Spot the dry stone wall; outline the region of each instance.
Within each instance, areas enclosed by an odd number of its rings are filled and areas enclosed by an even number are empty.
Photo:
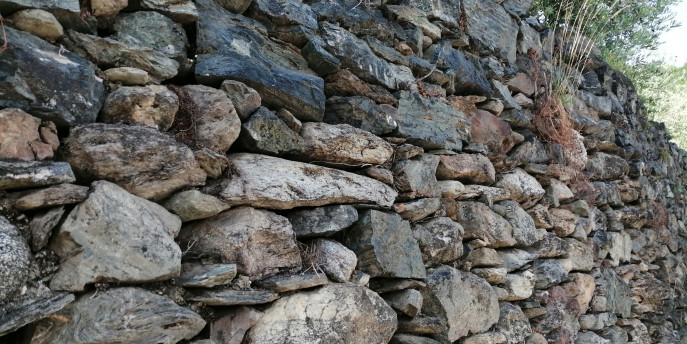
[[[569,122],[552,122],[558,133],[541,129],[545,79],[559,68],[551,59],[552,34],[529,15],[529,0],[273,0],[0,0],[7,47],[0,55],[0,343],[193,343],[197,344],[296,343],[498,344],[503,343],[684,343],[687,333],[685,302],[685,191],[687,154],[670,142],[664,125],[648,121],[631,83],[592,53],[582,71],[569,74],[574,93],[563,101]]]

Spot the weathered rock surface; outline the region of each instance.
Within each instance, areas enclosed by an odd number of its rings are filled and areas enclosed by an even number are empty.
[[[189,129],[193,131],[194,141],[196,145],[207,148],[220,153],[226,151],[238,137],[241,129],[241,122],[235,110],[232,102],[224,92],[213,88],[201,85],[188,85],[181,88],[189,103],[186,105],[193,109],[193,113],[184,114],[192,117],[193,126]]]
[[[529,246],[542,239],[546,232],[547,231],[536,229],[534,221],[528,213],[520,207],[518,203],[512,201],[504,200],[493,206],[492,209],[498,214],[505,218],[511,225],[513,229],[513,237],[520,246]]]
[[[235,264],[213,264],[205,265],[189,263],[181,264],[180,276],[173,281],[177,284],[186,287],[201,287],[208,288],[220,285],[225,285],[231,282],[236,275],[237,269]]]
[[[312,258],[310,263],[314,265],[314,269],[320,269],[331,279],[336,282],[346,282],[350,280],[358,262],[357,256],[354,252],[338,242],[333,240],[323,239],[317,239],[309,244],[308,249],[314,257]]]
[[[385,104],[379,105],[369,98],[364,96],[352,96],[350,97],[336,96],[327,99],[325,113],[323,119],[324,122],[332,124],[348,124],[376,135],[388,134],[398,127],[395,118],[398,109]]]
[[[119,123],[145,125],[157,128],[162,131],[169,129],[174,121],[177,112],[179,108],[179,99],[177,95],[166,87],[157,85],[151,85],[142,87],[121,87],[108,95],[105,101],[100,117],[101,121],[107,123]]]
[[[197,289],[192,291],[188,299],[192,301],[200,302],[207,305],[214,306],[226,306],[249,305],[258,305],[271,302],[279,298],[278,294],[270,291],[262,290],[242,290],[226,289],[222,290],[212,289],[205,289],[203,290]]]
[[[76,173],[82,180],[87,181],[103,179],[114,182],[135,195],[156,200],[164,198],[182,187],[202,185],[207,177],[196,161],[192,151],[186,146],[152,128],[139,126],[131,126],[99,123],[75,127],[71,130],[70,135],[65,142],[62,153],[63,159],[76,167]]]
[[[0,82],[4,95],[0,101],[0,108],[19,108],[38,118],[52,121],[59,126],[64,127],[77,124],[94,122],[103,103],[105,90],[101,79],[95,75],[95,66],[76,54],[67,51],[63,52],[58,48],[33,35],[6,27],[6,36],[13,48],[3,52],[0,73],[12,77],[3,78]],[[59,92],[66,88],[70,92]]]
[[[63,206],[56,207],[43,211],[39,211],[34,215],[29,224],[29,228],[31,235],[31,239],[30,244],[32,251],[37,252],[39,251],[47,245],[52,233],[52,231],[59,223],[65,212],[65,207]]]
[[[245,148],[252,152],[274,155],[296,154],[304,152],[304,140],[285,123],[272,112],[264,107],[260,107],[253,113],[249,119],[242,124],[242,132],[240,140]]]
[[[284,47],[267,40],[265,29],[260,23],[232,14],[210,0],[196,1],[200,15],[198,23],[198,34],[197,41],[199,53],[195,70],[196,77],[199,82],[212,85],[218,85],[226,79],[242,82],[254,89],[261,95],[263,105],[286,108],[301,120],[320,121],[323,115],[325,98],[323,90],[324,84],[322,79],[299,70],[285,66],[279,62],[279,57],[276,52]]]
[[[306,289],[324,285],[329,283],[327,276],[318,272],[313,273],[301,273],[283,276],[279,275],[272,276],[266,279],[259,281],[258,286],[280,293],[302,289]]]
[[[105,291],[87,293],[55,315],[59,317],[46,318],[37,324],[46,331],[40,331],[33,340],[44,340],[51,343],[68,343],[81,344],[99,342],[159,343],[175,343],[184,339],[191,339],[203,329],[205,322],[199,315],[186,308],[178,306],[173,300],[142,289],[141,288],[116,288]],[[60,319],[72,319],[65,323]]]
[[[403,219],[414,223],[415,222],[422,220],[435,213],[441,208],[441,199],[437,198],[422,198],[405,203],[398,203],[394,205],[395,210]]]
[[[423,301],[422,314],[439,317],[446,320],[448,325],[448,330],[444,333],[437,334],[436,338],[443,342],[452,342],[473,333],[484,332],[497,322],[499,318],[499,307],[496,294],[488,283],[482,279],[468,272],[463,272],[447,266],[442,266],[429,275],[427,281],[427,289],[422,289]]]
[[[392,146],[382,139],[368,132],[346,124],[333,125],[315,122],[308,122],[303,124],[300,134],[304,142],[303,151],[308,160],[313,161],[348,165],[383,164],[391,158],[393,153]]]
[[[298,210],[286,215],[292,225],[293,230],[298,238],[304,238],[320,236],[328,236],[336,233],[350,226],[358,220],[358,212],[353,206],[347,205],[332,205],[308,209]]]
[[[249,343],[276,343],[355,342],[360,341],[372,344],[379,344],[388,343],[397,327],[396,313],[385,302],[381,297],[366,288],[350,284],[330,284],[314,291],[299,293],[285,297],[277,301],[265,311],[264,315],[248,333],[247,338]]]
[[[197,190],[190,190],[177,193],[166,200],[162,204],[166,209],[175,214],[184,222],[201,219],[213,216],[231,207],[215,197],[210,195],[204,194]]]
[[[248,205],[276,209],[288,209],[305,206],[317,206],[335,203],[372,203],[384,206],[391,206],[396,196],[396,192],[388,186],[370,178],[338,170],[271,157],[253,154],[240,153],[228,155],[234,170],[233,174],[222,180],[216,185],[212,185],[207,188],[208,192],[217,196],[229,205]]]
[[[466,18],[468,35],[480,46],[487,51],[495,52],[498,56],[507,60],[512,64],[516,59],[516,45],[512,42],[517,42],[518,26],[505,9],[496,3],[479,0],[468,0],[463,4]]]
[[[394,163],[393,167],[394,179],[394,186],[408,198],[433,197],[438,197],[442,194],[436,179],[436,172],[439,161],[439,157],[428,154],[423,154],[411,159],[398,161]]]
[[[104,281],[135,283],[162,280],[178,276],[181,262],[181,251],[174,240],[182,225],[180,219],[155,203],[132,195],[114,184],[103,181],[93,182],[88,198],[73,209],[59,229],[51,245],[52,249],[59,255],[63,262],[58,272],[52,280],[50,286],[55,290],[80,291],[89,283]]]
[[[504,302],[500,304],[500,312],[499,321],[494,326],[494,330],[502,333],[506,336],[507,340],[505,343],[512,344],[522,343],[532,332],[528,319],[519,307],[510,303]]]
[[[239,117],[243,120],[247,119],[252,113],[260,107],[261,102],[261,98],[258,92],[241,82],[232,80],[225,80],[221,85],[221,90],[224,91],[231,101]]]
[[[40,9],[29,9],[16,12],[11,16],[9,18],[17,29],[21,30],[50,41],[57,39],[63,35],[64,31],[62,26],[52,13]]]
[[[418,290],[412,289],[406,289],[401,291],[389,293],[383,295],[384,300],[393,308],[411,317],[414,317],[418,315],[422,307],[422,294]]]
[[[74,295],[66,293],[48,293],[42,296],[40,292],[37,296],[13,304],[9,307],[5,307],[1,313],[3,318],[0,322],[0,337],[19,329],[24,326],[50,315],[60,310],[73,301],[75,300]]]
[[[517,244],[516,240],[513,236],[513,227],[509,222],[482,203],[474,202],[458,202],[458,214],[457,212],[458,221],[463,227],[465,231],[465,239],[481,239],[489,245],[493,247],[502,247],[513,246]]]
[[[25,282],[28,276],[28,269],[31,259],[31,254],[28,245],[16,227],[4,217],[0,215],[0,299],[0,306],[8,302]]]
[[[0,161],[0,189],[17,189],[38,187],[66,183],[72,183],[76,180],[70,164],[63,162],[39,161],[24,162],[16,161]]]
[[[360,214],[360,219],[344,233],[343,243],[358,255],[358,268],[373,277],[378,276],[404,278],[426,278],[426,272],[422,260],[421,252],[408,222],[403,220],[398,214],[391,214],[373,210],[368,210]]]
[[[198,19],[199,15],[198,11],[194,3],[190,0],[129,0],[132,2],[137,4],[137,6],[143,9],[156,11],[161,13],[173,20],[179,23],[188,23],[196,21]]]
[[[16,195],[15,208],[22,211],[38,209],[60,205],[80,203],[87,198],[88,192],[88,187],[71,184],[61,184],[33,191],[23,192]]]
[[[399,100],[399,110],[394,119],[398,124],[397,134],[412,143],[427,149],[440,149],[461,150],[463,141],[468,141],[470,136],[470,124],[468,118],[464,114],[448,105],[443,103],[437,98],[422,97],[419,93],[408,91],[400,91],[396,95]]]
[[[40,130],[41,120],[28,114],[20,109],[9,108],[0,110],[0,131],[4,134],[0,139],[0,159],[40,160],[53,157],[53,148],[48,142],[44,142],[41,138]],[[59,140],[56,144],[59,145]]]
[[[202,343],[205,344],[215,344],[219,343],[230,344],[241,344],[245,334],[248,330],[256,324],[258,320],[262,317],[263,313],[252,308],[243,306],[228,311],[219,318],[210,323],[210,337],[213,342],[211,343]]]
[[[223,263],[232,263],[237,265],[238,273],[246,275],[253,280],[283,268],[301,267],[301,259],[291,226],[287,219],[272,212],[246,207],[239,207],[221,213],[215,216],[184,226],[178,238],[181,246],[185,248],[189,257],[200,258],[208,258]]]
[[[477,154],[458,154],[456,155],[444,155],[440,156],[440,162],[436,174],[438,179],[445,180],[456,179],[460,181],[468,183],[487,184],[492,184],[495,180],[495,170],[490,160],[485,156]]]
[[[108,81],[121,84],[125,86],[130,86],[145,85],[150,81],[148,72],[138,68],[128,67],[118,67],[114,68],[111,68],[103,71]]]
[[[491,152],[502,153],[506,153],[510,151],[516,143],[516,138],[510,126],[496,116],[487,111],[481,110],[475,110],[469,116],[471,124],[471,141],[484,144],[488,147]]]
[[[542,198],[545,192],[541,185],[535,178],[528,174],[522,169],[517,168],[509,173],[501,175],[495,186],[507,189],[511,192],[512,200],[519,202],[525,209],[529,208]]]
[[[413,236],[417,239],[425,264],[442,263],[446,263],[457,260],[462,255],[463,251],[462,239],[464,230],[460,224],[447,217],[438,217],[425,222],[417,224],[413,226]]]

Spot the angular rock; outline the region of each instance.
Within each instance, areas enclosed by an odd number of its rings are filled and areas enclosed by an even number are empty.
[[[174,283],[186,287],[196,287],[210,288],[215,286],[228,284],[233,280],[237,272],[236,264],[212,264],[208,265],[198,264],[186,263],[181,265],[180,277],[174,279]]]
[[[538,257],[537,253],[532,253],[519,249],[509,249],[505,250],[498,250],[499,255],[503,261],[502,267],[504,267],[509,272],[519,269],[525,265],[529,263]]]
[[[52,317],[46,318],[37,323],[37,327],[46,329],[36,333],[33,340],[44,340],[51,343],[67,343],[82,344],[98,342],[159,343],[175,343],[184,339],[191,339],[203,329],[205,322],[199,315],[186,308],[177,305],[173,300],[139,288],[112,288],[105,291],[91,292],[82,296]],[[61,319],[72,319],[66,322]]]
[[[515,135],[509,125],[496,116],[485,110],[474,110],[469,116],[471,124],[471,141],[473,142],[485,144],[491,152],[500,153],[506,153],[510,151],[516,143]]]
[[[76,181],[70,165],[65,162],[37,161],[26,162],[14,161],[0,161],[0,190],[5,189],[13,189],[32,188],[65,183],[71,183]]]
[[[434,155],[427,154],[423,154],[412,159],[398,161],[393,164],[394,180],[394,185],[400,192],[405,193],[407,198],[432,197],[439,197],[441,192],[435,177],[437,167],[439,163],[439,157]]]
[[[439,180],[456,179],[465,183],[492,184],[495,180],[495,170],[490,160],[485,156],[478,154],[458,154],[454,155],[444,155],[440,156],[440,161],[436,175]]]
[[[393,106],[397,105],[397,101],[390,92],[383,87],[376,85],[371,85],[367,84],[361,80],[353,73],[346,69],[342,69],[337,72],[329,75],[325,79],[325,93],[328,97],[332,98],[336,96],[345,97],[363,96],[371,99],[380,104],[389,104]]]
[[[67,51],[63,52],[58,48],[33,35],[6,27],[6,39],[13,46],[2,54],[0,66],[0,74],[8,76],[0,81],[0,89],[3,89],[4,96],[0,102],[0,108],[19,108],[38,118],[52,121],[60,127],[65,127],[76,124],[95,122],[103,102],[105,90],[102,81],[95,73],[95,66],[76,54]],[[67,88],[71,92],[59,92]]]
[[[578,335],[577,339],[575,343],[578,344],[608,344],[612,343],[608,340],[602,337],[593,332],[589,331],[582,331],[578,333]]]
[[[535,223],[528,213],[523,210],[518,203],[506,200],[494,205],[492,208],[495,212],[503,217],[510,223],[513,228],[513,238],[522,246],[530,246],[544,237],[546,231],[535,228]]]
[[[465,338],[461,343],[466,344],[499,344],[508,342],[507,337],[504,333],[500,332],[488,332],[484,333],[478,334]]]
[[[205,147],[220,153],[226,151],[238,137],[241,130],[241,123],[231,101],[227,96],[225,92],[209,87],[201,85],[188,85],[181,88],[184,96],[188,102],[187,106],[193,109],[192,113],[187,113],[186,116],[192,116],[192,133],[195,142],[198,146]]]
[[[593,276],[581,273],[574,273],[570,275],[571,281],[562,286],[568,295],[575,298],[575,299],[578,304],[581,314],[586,313],[595,290],[595,280]]]
[[[191,291],[191,296],[187,298],[190,300],[212,306],[225,306],[248,305],[257,305],[271,302],[279,298],[278,294],[270,291],[262,290],[235,290],[231,289],[219,290],[214,289],[208,290],[196,290]]]
[[[356,267],[358,260],[355,253],[336,241],[325,239],[317,239],[309,244],[308,248],[312,253],[312,257],[310,263],[313,264],[315,269],[323,271],[332,281],[344,283],[349,281]]]
[[[269,34],[281,40],[298,46],[302,46],[307,42],[310,37],[315,35],[315,32],[318,28],[317,17],[310,6],[299,1],[287,0],[272,1],[262,0],[254,0],[251,5],[250,10],[250,15],[260,21],[267,26]]]
[[[519,168],[517,168],[509,173],[501,175],[495,186],[498,187],[508,189],[511,193],[513,200],[519,202],[526,210],[532,206],[543,197],[545,191],[536,179]]]
[[[493,330],[503,333],[508,340],[504,343],[513,344],[522,343],[532,332],[530,325],[529,320],[518,306],[506,302],[500,303],[500,314],[499,321],[494,325]]]
[[[607,301],[605,310],[618,314],[625,318],[630,317],[633,301],[632,290],[628,284],[620,278],[614,270],[610,269],[601,269],[601,275],[597,280],[597,285],[596,290],[599,295],[605,296]]]
[[[515,63],[516,57],[516,49],[517,35],[519,31],[519,27],[502,6],[494,2],[479,0],[468,0],[462,4],[466,19],[467,31],[470,38],[476,42],[476,44],[487,51],[497,53],[499,57],[505,59],[511,64]]]
[[[473,333],[484,332],[499,320],[499,307],[496,294],[490,285],[482,279],[468,272],[463,272],[447,266],[442,266],[428,276],[427,289],[423,289],[422,293],[424,301],[422,310],[423,314],[439,317],[447,321],[448,331],[437,334],[436,338],[443,342],[452,342]]]
[[[393,308],[411,317],[414,317],[418,315],[422,307],[422,296],[420,292],[414,289],[405,289],[407,290],[384,294],[383,297],[386,302]]]
[[[465,231],[465,239],[481,239],[487,243],[492,247],[504,247],[516,245],[517,241],[513,237],[513,228],[510,223],[483,204],[476,202],[458,202],[458,221],[463,227]]]
[[[73,128],[63,147],[62,158],[77,168],[76,173],[83,181],[96,180],[106,180],[114,182],[133,194],[144,198],[157,200],[164,198],[182,187],[202,185],[205,181],[206,175],[195,160],[193,153],[188,147],[177,142],[156,130],[148,127],[96,123]]]
[[[353,206],[347,205],[333,205],[327,206],[295,211],[286,215],[292,225],[293,230],[299,239],[318,236],[328,236],[336,233],[350,226],[358,220],[358,212]]]
[[[275,115],[287,125],[290,129],[296,133],[299,133],[303,126],[303,123],[299,120],[290,112],[286,109],[282,108],[275,113]]]
[[[553,229],[556,234],[560,237],[565,237],[570,235],[574,233],[578,222],[578,217],[574,214],[568,210],[564,209],[550,209],[549,212],[553,224]]]
[[[437,212],[441,206],[441,200],[438,198],[424,198],[405,203],[395,204],[395,211],[400,214],[403,219],[412,222],[417,222]]]
[[[144,85],[149,82],[149,74],[145,71],[141,69],[137,68],[129,67],[118,67],[114,68],[111,68],[103,71],[108,81],[121,84],[125,86],[133,86]]]
[[[445,180],[441,180],[437,182],[441,191],[441,197],[446,198],[455,199],[465,195],[465,190],[466,188],[462,182],[451,180],[443,181]]]
[[[121,66],[138,68],[148,72],[152,81],[159,82],[169,79],[177,75],[180,63],[160,53],[141,43],[127,42],[120,41],[116,39],[107,37],[101,37],[85,34],[70,30],[61,41],[66,48],[86,58],[102,68],[106,68],[112,66]]]
[[[478,268],[476,269],[471,269],[471,272],[480,277],[484,279],[489,283],[493,285],[496,284],[502,284],[506,282],[507,278],[507,269],[503,268]]]
[[[390,344],[439,344],[439,342],[433,339],[426,337],[412,335],[404,334],[395,334],[391,339]]]
[[[60,269],[51,281],[51,290],[81,291],[88,282],[112,281],[130,283],[157,281],[175,277],[179,274],[181,262],[181,251],[174,240],[181,227],[181,221],[159,205],[132,195],[114,184],[104,181],[93,182],[88,198],[73,209],[60,227],[51,244],[51,249],[63,260]]]
[[[560,339],[564,342],[574,343],[574,337],[579,330],[579,325],[578,318],[581,313],[579,306],[575,299],[569,296],[562,287],[555,286],[550,288],[545,298],[546,303],[546,307],[544,315],[535,319],[532,324],[533,329],[536,333],[547,334],[547,339],[551,340],[556,339]]]
[[[210,195],[205,194],[197,190],[189,190],[177,193],[166,200],[162,204],[167,210],[177,215],[184,222],[201,219],[213,216],[231,207],[215,197]]]
[[[418,92],[400,91],[396,95],[399,100],[399,111],[394,119],[398,124],[397,135],[406,139],[411,143],[427,149],[437,149],[462,150],[462,141],[469,141],[470,133],[470,124],[468,118],[461,112],[435,98],[423,97]]]
[[[70,184],[61,184],[54,186],[48,187],[34,191],[23,192],[16,195],[15,206],[16,209],[22,211],[45,208],[60,205],[80,203],[87,198],[88,192],[88,187]]]
[[[361,79],[367,82],[384,86],[390,89],[397,89],[401,83],[414,81],[414,78],[409,68],[391,64],[375,55],[366,42],[358,38],[352,33],[334,24],[324,23],[320,29],[325,49],[341,61],[341,67],[349,70]]]
[[[308,62],[308,67],[315,71],[319,76],[326,76],[338,72],[340,69],[340,60],[323,48],[324,42],[318,37],[316,37],[311,39],[301,50],[302,55]]]
[[[157,11],[175,21],[182,24],[196,21],[198,19],[199,15],[197,8],[191,0],[128,0],[131,2],[137,4],[133,7],[149,10]]]
[[[196,160],[201,168],[206,172],[208,178],[216,178],[220,177],[226,168],[229,167],[229,161],[224,154],[220,154],[211,150],[207,148],[202,148],[193,152]]]
[[[0,337],[19,329],[24,326],[30,324],[54,313],[62,309],[70,303],[74,301],[74,295],[66,293],[47,293],[47,295],[40,295],[36,297],[21,301],[17,304],[13,304],[8,308],[4,308],[0,314],[3,314],[0,324]]]
[[[200,258],[208,258],[221,263],[232,263],[237,265],[239,273],[247,276],[253,280],[283,268],[301,267],[300,255],[291,226],[286,218],[271,212],[245,207],[239,207],[221,213],[213,217],[189,224],[182,229],[178,239],[181,246],[185,248],[189,257]]]
[[[374,210],[368,210],[360,214],[360,220],[344,233],[343,243],[358,255],[358,269],[374,277],[378,276],[402,278],[426,278],[426,273],[418,244],[413,235],[409,223],[396,214],[389,214]]]
[[[209,194],[215,194],[229,205],[248,205],[273,209],[291,209],[297,207],[318,206],[336,203],[372,203],[384,206],[392,206],[397,194],[391,187],[373,179],[342,171],[314,165],[254,154],[239,153],[228,155],[234,172],[217,183],[206,188]]]
[[[545,289],[554,285],[560,284],[568,279],[568,272],[557,260],[551,259],[543,259],[535,262],[530,270],[534,275],[535,288],[540,289]]]
[[[221,85],[221,90],[224,91],[231,101],[239,117],[243,120],[248,119],[254,111],[255,112],[260,107],[262,99],[257,91],[247,86],[242,82],[231,80],[224,80]]]
[[[228,311],[219,318],[210,323],[210,337],[213,342],[208,344],[215,344],[219,343],[226,344],[241,344],[246,332],[257,323],[258,320],[262,317],[263,313],[252,308],[242,306]]]
[[[280,276],[273,276],[259,282],[258,285],[262,287],[273,291],[279,293],[303,289],[311,288],[327,284],[329,282],[326,275],[319,273],[313,273],[305,274],[301,273],[296,275]]]
[[[326,103],[326,110],[323,119],[324,122],[332,124],[348,124],[376,135],[381,135],[390,133],[398,126],[395,120],[397,109],[387,104],[378,105],[372,99],[362,96],[343,97],[335,96],[328,99]]]
[[[497,251],[491,248],[484,247],[480,247],[469,252],[465,260],[467,266],[474,267],[496,267],[502,265],[504,262],[502,258],[499,255]]]
[[[395,16],[397,21],[410,23],[416,26],[422,30],[424,34],[428,36],[432,39],[441,39],[441,29],[437,26],[433,24],[426,18],[426,14],[421,10],[414,7],[389,5],[386,9]]]
[[[251,343],[273,343],[286,341],[290,343],[311,343],[320,341],[324,343],[337,342],[361,342],[373,344],[384,344],[389,342],[397,326],[396,314],[377,294],[365,288],[351,284],[330,284],[314,291],[298,293],[280,299],[265,311],[264,315],[248,333],[247,340]]]
[[[434,317],[419,315],[411,319],[405,318],[398,319],[399,321],[397,333],[427,334],[435,334],[443,332],[448,329],[446,320],[439,317]]]
[[[425,283],[417,280],[409,279],[383,278],[375,278],[370,281],[370,289],[371,289],[380,294],[397,291],[408,289],[413,289],[420,290],[426,286]]]
[[[511,274],[506,275],[506,281],[504,284],[504,288],[508,294],[504,299],[508,301],[524,300],[528,298],[532,295],[534,288],[535,284],[534,277],[533,273],[529,271],[525,271],[521,273]]]
[[[305,151],[305,142],[299,135],[289,128],[287,124],[277,117],[275,114],[264,107],[260,107],[247,121],[242,124],[242,132],[240,140],[246,149],[253,152],[274,155],[297,154]]]
[[[28,114],[22,110],[12,108],[0,110],[0,132],[4,133],[0,139],[0,159],[17,159],[30,161],[33,160],[41,160],[53,157],[53,150],[51,146],[41,140],[40,131],[41,120]]]
[[[323,91],[324,83],[322,79],[297,69],[285,66],[275,52],[288,48],[270,41],[266,36],[266,29],[260,24],[245,17],[232,14],[211,0],[196,1],[200,13],[197,42],[199,55],[197,59],[195,71],[196,78],[199,82],[210,85],[218,85],[226,79],[239,81],[256,90],[260,95],[265,106],[277,108],[285,108],[294,114],[300,121],[321,121],[324,110],[325,97]]]
[[[179,108],[179,97],[165,86],[153,85],[142,87],[121,87],[109,94],[105,101],[100,117],[100,121],[107,123],[122,123],[136,125],[147,125],[158,129],[164,131],[171,127]]]
[[[93,15],[100,17],[113,17],[121,10],[125,8],[128,4],[128,0],[91,0],[90,4],[91,10]]]
[[[304,142],[303,151],[308,160],[313,161],[357,166],[367,164],[375,164],[380,165],[385,163],[393,156],[393,147],[384,140],[368,132],[346,124],[333,125],[316,122],[308,122],[303,124],[300,134]]]
[[[25,282],[29,273],[29,265],[31,261],[31,253],[27,244],[16,226],[9,222],[4,216],[0,216],[0,306],[8,302]]]
[[[463,253],[462,236],[463,238],[463,227],[458,223],[453,221],[447,217],[437,217],[423,223],[413,225],[413,236],[417,239],[425,264],[442,263],[446,263],[457,260]]]
[[[594,258],[593,249],[590,245],[571,238],[564,238],[565,241],[568,247],[565,258],[558,260],[565,267],[567,271],[590,271],[594,265]]]
[[[630,168],[628,162],[621,157],[600,152],[597,152],[588,158],[585,170],[586,170],[591,180],[616,180],[621,179],[628,174]]]
[[[451,42],[445,41],[431,46],[426,51],[428,61],[435,64],[439,68],[453,75],[455,93],[459,95],[491,95],[492,89],[483,71],[479,68],[461,51],[453,48]],[[456,18],[460,18],[459,14]]]
[[[65,206],[60,206],[36,213],[29,224],[29,228],[31,233],[31,240],[30,244],[32,251],[37,252],[39,251],[47,245],[52,233],[52,231],[58,224],[65,212]]]
[[[62,36],[64,32],[62,25],[57,20],[54,15],[49,12],[39,9],[29,9],[16,12],[11,16],[9,18],[17,29],[21,30],[50,41],[55,40]]]

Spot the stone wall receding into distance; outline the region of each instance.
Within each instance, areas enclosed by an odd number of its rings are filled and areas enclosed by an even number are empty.
[[[672,144],[663,124],[650,122],[630,81],[599,58],[596,51],[566,75],[570,94],[553,103],[545,84],[564,67],[551,53],[572,54],[568,45],[529,15],[529,0],[0,0],[7,47],[0,55],[0,343],[37,344],[133,343],[256,344],[321,343],[410,344],[683,343],[687,340],[685,191],[687,154]],[[550,104],[558,104],[565,112],[545,112]]]

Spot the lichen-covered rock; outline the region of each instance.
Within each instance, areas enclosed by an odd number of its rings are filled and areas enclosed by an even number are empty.
[[[324,122],[332,124],[347,124],[371,133],[377,135],[387,134],[393,131],[397,127],[396,118],[397,109],[387,104],[379,105],[369,98],[364,96],[353,96],[349,97],[333,96],[327,100],[325,113],[323,119]]]
[[[206,322],[197,314],[186,308],[177,305],[173,300],[143,289],[128,287],[92,292],[81,296],[76,301],[57,313],[55,317],[46,318],[37,324],[46,330],[34,334],[33,340],[39,340],[46,343],[65,344],[78,344],[116,342],[139,343],[176,343],[184,339],[190,339],[202,330]],[[70,319],[67,323],[61,319]]]
[[[25,282],[29,272],[28,268],[31,260],[31,254],[28,246],[26,242],[19,232],[18,228],[11,223],[4,217],[0,215],[0,306],[8,302]]]
[[[41,120],[28,114],[20,109],[9,108],[0,110],[0,132],[4,133],[0,139],[0,159],[41,160],[53,157],[53,147],[41,139],[40,129]],[[58,146],[60,141],[57,141]]]
[[[511,225],[513,229],[513,238],[522,246],[529,246],[542,239],[546,232],[535,227],[535,223],[528,213],[523,210],[518,203],[512,201],[504,200],[493,206],[493,210],[498,214],[505,218]]]
[[[506,343],[511,344],[515,344],[522,343],[532,332],[528,319],[519,307],[510,303],[504,302],[500,304],[500,312],[499,321],[495,324],[493,329],[502,333],[506,336],[507,340]]]
[[[118,83],[124,86],[138,86],[147,84],[150,81],[148,72],[138,68],[130,67],[115,67],[103,71],[107,80],[113,83]]]
[[[181,263],[181,251],[173,239],[179,232],[181,225],[180,219],[155,203],[132,195],[114,184],[104,181],[93,182],[88,198],[73,209],[58,230],[51,244],[51,248],[61,257],[62,263],[59,270],[50,283],[52,290],[80,291],[89,283],[105,281],[135,283],[163,280],[178,276]]]
[[[308,122],[303,124],[300,135],[303,139],[303,154],[311,161],[349,165],[356,165],[373,164],[380,165],[385,163],[392,157],[393,151],[392,146],[382,139],[368,132],[346,124],[333,125],[315,122]]]
[[[517,168],[511,172],[501,175],[495,186],[507,189],[510,191],[514,201],[520,202],[524,209],[529,208],[542,198],[545,192],[540,183],[532,176],[520,168]]]
[[[73,128],[63,147],[62,157],[74,167],[77,175],[82,181],[107,180],[117,184],[135,195],[148,199],[158,200],[166,197],[182,187],[202,185],[205,181],[206,175],[196,161],[191,149],[154,129],[147,127],[97,123]]]
[[[542,259],[535,262],[530,270],[534,275],[535,288],[540,289],[545,289],[552,286],[557,285],[568,279],[568,272],[557,260],[551,259]]]
[[[10,28],[6,28],[6,39],[13,46],[2,54],[0,66],[0,74],[10,76],[0,80],[0,89],[4,90],[0,104],[0,108],[19,108],[38,118],[49,120],[62,127],[78,124],[95,122],[105,95],[105,90],[101,79],[96,76],[94,65],[83,58],[69,51],[62,51],[58,48],[33,35]],[[62,92],[58,90],[69,90],[69,92]]]
[[[241,82],[232,80],[225,80],[221,85],[221,90],[224,91],[231,101],[239,117],[243,120],[249,118],[251,114],[259,108],[262,100],[258,92]]]
[[[497,3],[483,0],[468,0],[462,6],[465,15],[468,35],[482,48],[487,51],[496,53],[502,58],[508,60],[511,64],[515,62],[516,58],[516,49],[517,35],[519,31],[518,26],[505,9]]]
[[[206,188],[208,194],[214,194],[230,205],[248,205],[273,209],[288,209],[307,206],[318,206],[336,203],[371,203],[383,206],[392,206],[397,194],[392,188],[376,180],[344,171],[256,154],[238,153],[228,156],[233,169],[231,174]]]
[[[428,154],[423,154],[411,159],[398,161],[394,163],[393,167],[394,177],[394,183],[397,189],[406,195],[407,198],[434,197],[439,197],[441,193],[436,178],[436,170],[439,163],[439,157]]]
[[[254,327],[248,333],[246,342],[255,344],[290,343],[311,343],[318,342],[327,343],[342,342],[346,343],[361,342],[373,344],[387,344],[397,327],[396,313],[375,293],[365,288],[351,284],[330,284],[314,291],[298,293],[282,298],[270,306]]]
[[[304,238],[318,236],[328,236],[336,233],[350,226],[358,220],[358,212],[353,206],[347,205],[332,205],[308,209],[298,210],[286,215],[290,222],[296,235],[300,238]]]
[[[187,252],[187,256],[195,258],[205,258],[222,263],[232,263],[237,265],[239,274],[243,274],[252,279],[256,279],[284,268],[301,267],[301,258],[290,223],[286,218],[271,212],[247,207],[239,207],[221,213],[215,216],[184,226],[178,238],[180,244]]]
[[[157,85],[151,85],[142,87],[121,87],[109,94],[105,101],[100,117],[101,121],[107,123],[119,123],[145,125],[157,128],[163,131],[169,129],[174,121],[177,112],[179,108],[179,99],[177,95],[166,87]]]
[[[447,266],[442,266],[434,271],[427,279],[427,288],[422,290],[423,300],[422,312],[427,315],[439,317],[446,320],[448,325],[448,330],[434,336],[442,342],[453,342],[470,334],[484,332],[497,322],[499,318],[499,307],[496,294],[490,285],[484,280],[468,272],[463,272]]]
[[[63,162],[39,161],[4,161],[0,160],[0,190],[31,188],[66,183],[73,183],[76,179],[69,163]]]
[[[373,210],[368,210],[360,214],[359,220],[344,233],[343,243],[358,255],[358,268],[373,277],[377,276],[403,278],[426,278],[426,273],[418,243],[414,237],[408,222],[403,220],[398,214],[391,214]]]
[[[282,155],[291,154],[296,155],[304,151],[304,140],[285,123],[272,112],[264,107],[260,107],[251,115],[249,119],[242,124],[242,132],[240,141],[245,149],[252,152],[278,156]]]
[[[463,226],[447,217],[438,217],[425,222],[417,224],[413,226],[413,235],[417,240],[421,251],[423,255],[423,261],[427,264],[446,263],[457,260],[463,253],[462,236],[463,238]]]
[[[311,251],[313,256],[310,263],[314,265],[316,269],[320,269],[330,278],[336,282],[347,282],[350,280],[358,261],[355,253],[337,241],[325,239],[317,239],[309,244],[308,250]]]

